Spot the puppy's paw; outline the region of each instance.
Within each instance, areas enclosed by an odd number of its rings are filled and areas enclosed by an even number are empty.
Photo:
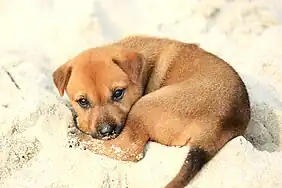
[[[94,153],[99,153],[105,150],[106,148],[104,144],[104,141],[100,140],[93,139],[91,136],[83,134],[84,135],[79,135],[77,138],[77,139],[80,144],[79,148],[83,150],[88,150]]]

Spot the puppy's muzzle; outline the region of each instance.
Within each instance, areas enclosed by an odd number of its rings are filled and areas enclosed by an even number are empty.
[[[116,138],[121,132],[123,128],[123,126],[122,125],[110,124],[102,124],[98,126],[97,125],[96,131],[95,133],[91,133],[91,135],[93,138],[107,140]]]

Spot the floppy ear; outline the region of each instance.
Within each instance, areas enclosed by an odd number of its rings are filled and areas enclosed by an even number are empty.
[[[69,79],[71,75],[72,68],[73,67],[69,66],[68,62],[62,65],[54,71],[52,75],[53,77],[53,81],[59,92],[62,97],[64,95],[64,91],[68,83]]]
[[[120,53],[117,57],[113,57],[112,60],[112,61],[120,67],[128,76],[133,83],[137,83],[141,81],[144,65],[144,59],[143,55],[136,52],[130,51],[125,51],[127,52],[123,52],[122,55]]]

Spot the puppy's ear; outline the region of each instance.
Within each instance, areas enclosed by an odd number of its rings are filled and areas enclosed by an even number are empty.
[[[72,68],[69,64],[68,62],[62,65],[54,71],[52,75],[53,77],[53,81],[59,92],[62,97],[64,95],[64,91],[68,83],[69,79],[71,75]]]
[[[120,67],[128,76],[133,83],[137,83],[141,81],[142,74],[144,66],[144,58],[142,54],[132,51],[127,51],[120,54],[117,56],[112,58],[112,61]]]

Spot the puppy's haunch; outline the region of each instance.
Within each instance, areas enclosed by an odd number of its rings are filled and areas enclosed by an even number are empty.
[[[193,44],[189,44],[165,38],[160,38],[145,36],[131,36],[107,45],[86,50],[59,67],[53,74],[53,80],[61,96],[66,92],[78,119],[78,129],[83,133],[79,141],[89,141],[86,147],[96,153],[120,160],[129,161],[138,161],[143,157],[145,144],[150,140],[169,146],[190,146],[190,150],[181,169],[172,181],[167,184],[167,188],[185,187],[200,169],[231,139],[244,133],[250,118],[250,110],[249,97],[245,85],[236,71],[223,60]],[[94,146],[99,139],[100,148]],[[122,151],[117,154],[116,147]]]

